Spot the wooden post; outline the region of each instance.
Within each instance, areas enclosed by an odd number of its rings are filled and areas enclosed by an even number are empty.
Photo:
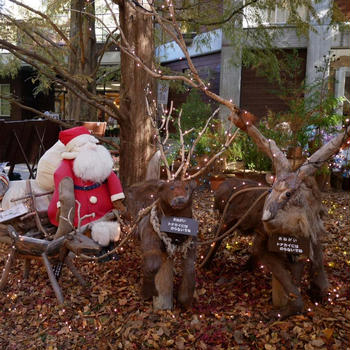
[[[272,301],[274,306],[277,307],[282,307],[288,304],[288,298],[282,286],[278,280],[276,279],[274,275],[272,275]]]
[[[12,249],[10,253],[4,268],[0,282],[0,290],[2,290],[6,284],[9,274],[11,268],[15,255],[15,249]]]
[[[65,260],[65,262],[73,274],[77,279],[82,286],[87,286],[88,284],[80,274],[75,266],[71,257],[70,254],[68,254]]]
[[[63,304],[64,300],[60,287],[58,283],[52,270],[52,268],[47,256],[45,253],[42,253],[42,255],[43,261],[47,271],[48,275],[49,278],[54,291],[59,303],[59,304]]]

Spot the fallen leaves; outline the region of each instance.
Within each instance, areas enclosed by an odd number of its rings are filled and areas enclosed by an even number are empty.
[[[334,332],[334,329],[332,328],[327,328],[322,331],[324,336],[328,342],[330,340]]]
[[[152,301],[144,301],[140,298],[141,262],[137,241],[131,239],[120,254],[120,260],[99,264],[94,262],[76,261],[77,267],[91,286],[86,288],[81,287],[65,267],[59,282],[65,298],[64,306],[58,306],[44,268],[38,261],[32,261],[30,277],[27,281],[22,280],[23,262],[19,262],[13,267],[6,290],[0,292],[0,349],[9,350],[111,350],[170,349],[219,350],[223,349],[244,350],[344,350],[350,347],[349,335],[350,308],[349,267],[350,253],[348,245],[350,222],[348,192],[322,194],[332,212],[324,223],[329,233],[323,238],[325,263],[330,282],[329,302],[325,305],[314,305],[305,294],[309,283],[305,274],[301,288],[307,313],[276,322],[266,316],[272,310],[271,299],[271,277],[268,272],[259,270],[249,271],[246,265],[251,247],[252,238],[246,236],[227,239],[218,252],[214,266],[208,270],[197,270],[195,300],[192,308],[186,311],[179,308],[175,298],[175,309],[167,311],[152,311]],[[197,192],[194,202],[196,218],[200,221],[200,239],[212,237],[218,216],[211,208],[212,194],[207,191]],[[0,270],[4,265],[8,247],[0,247]],[[180,265],[176,264],[175,292],[180,284]],[[199,249],[198,258],[205,253],[206,246]]]
[[[125,298],[120,298],[118,302],[120,306],[123,306],[127,304],[128,302],[129,301]]]

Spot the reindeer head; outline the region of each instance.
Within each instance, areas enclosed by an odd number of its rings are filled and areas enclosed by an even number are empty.
[[[350,134],[350,128],[348,125],[344,133],[340,133],[323,146],[317,151],[296,171],[292,172],[288,161],[286,157],[273,140],[267,139],[261,134],[257,128],[247,121],[245,131],[254,141],[261,150],[269,156],[273,163],[276,173],[276,178],[270,193],[265,202],[262,218],[265,230],[270,234],[275,233],[310,237],[315,243],[318,235],[324,231],[323,225],[321,217],[324,212],[322,207],[320,195],[317,184],[312,176],[318,168],[334,154],[338,152],[340,148],[349,142],[348,138]],[[234,122],[239,118],[235,113],[231,117]]]
[[[318,234],[324,231],[321,219],[323,212],[323,208],[321,202],[320,192],[314,178],[309,176],[304,177],[300,176],[300,172],[291,172],[277,177],[265,202],[262,218],[265,230],[270,234],[282,234],[300,236],[310,238],[315,242]]]
[[[273,153],[271,159],[275,162],[276,174],[276,179],[268,196],[265,202],[262,219],[265,229],[269,234],[277,233],[282,234],[297,235],[311,238],[315,243],[319,234],[324,232],[323,224],[321,219],[324,213],[319,190],[315,180],[312,176],[318,168],[342,147],[350,132],[349,126],[344,133],[339,134],[323,146],[317,151],[295,172],[291,172],[286,158],[282,152],[278,152],[278,157],[276,157],[277,151]],[[278,148],[274,143],[273,147]]]
[[[191,206],[192,202],[192,193],[196,186],[196,181],[162,181],[158,187],[162,204],[167,206],[169,208],[177,210],[180,210]]]

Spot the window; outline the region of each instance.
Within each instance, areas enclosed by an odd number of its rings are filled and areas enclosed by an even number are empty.
[[[252,27],[257,26],[259,21],[265,25],[277,25],[286,24],[288,19],[289,14],[287,9],[279,7],[277,3],[273,9],[263,9],[256,6],[249,6],[244,8],[244,12],[245,16],[243,22],[244,27]],[[306,8],[301,6],[297,10],[298,14],[303,20],[307,20],[307,13]]]
[[[96,16],[97,20],[95,22],[95,28],[96,38],[97,42],[101,43],[105,42],[109,34],[116,28],[117,24],[115,23],[115,19],[119,22],[119,7],[113,3],[109,3],[114,16],[111,14],[110,10],[105,7],[104,5],[100,4],[96,4]],[[113,34],[119,34],[119,29],[118,31]]]
[[[10,94],[10,84],[0,84],[0,118],[9,117],[10,117],[10,114],[11,106],[9,101],[5,99],[1,98],[1,96],[9,96]]]

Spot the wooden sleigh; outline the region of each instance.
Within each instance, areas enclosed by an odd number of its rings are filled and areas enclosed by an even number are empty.
[[[5,288],[11,268],[17,259],[24,259],[24,271],[23,278],[27,280],[30,270],[30,261],[33,259],[40,260],[44,265],[49,279],[56,296],[60,304],[64,303],[64,298],[53,269],[53,264],[66,265],[77,279],[81,285],[86,286],[87,284],[83,277],[79,273],[73,262],[73,257],[77,255],[94,256],[100,252],[101,247],[91,239],[85,235],[91,228],[91,224],[85,225],[73,230],[70,218],[74,218],[75,210],[75,205],[73,185],[73,181],[67,177],[60,182],[59,195],[61,205],[59,223],[58,229],[48,223],[47,213],[39,213],[35,208],[35,195],[29,190],[28,198],[30,199],[29,212],[7,220],[0,224],[0,242],[11,245],[11,249],[4,267],[0,281],[0,290]],[[107,214],[99,220],[114,220],[118,217],[118,213],[113,211]]]

